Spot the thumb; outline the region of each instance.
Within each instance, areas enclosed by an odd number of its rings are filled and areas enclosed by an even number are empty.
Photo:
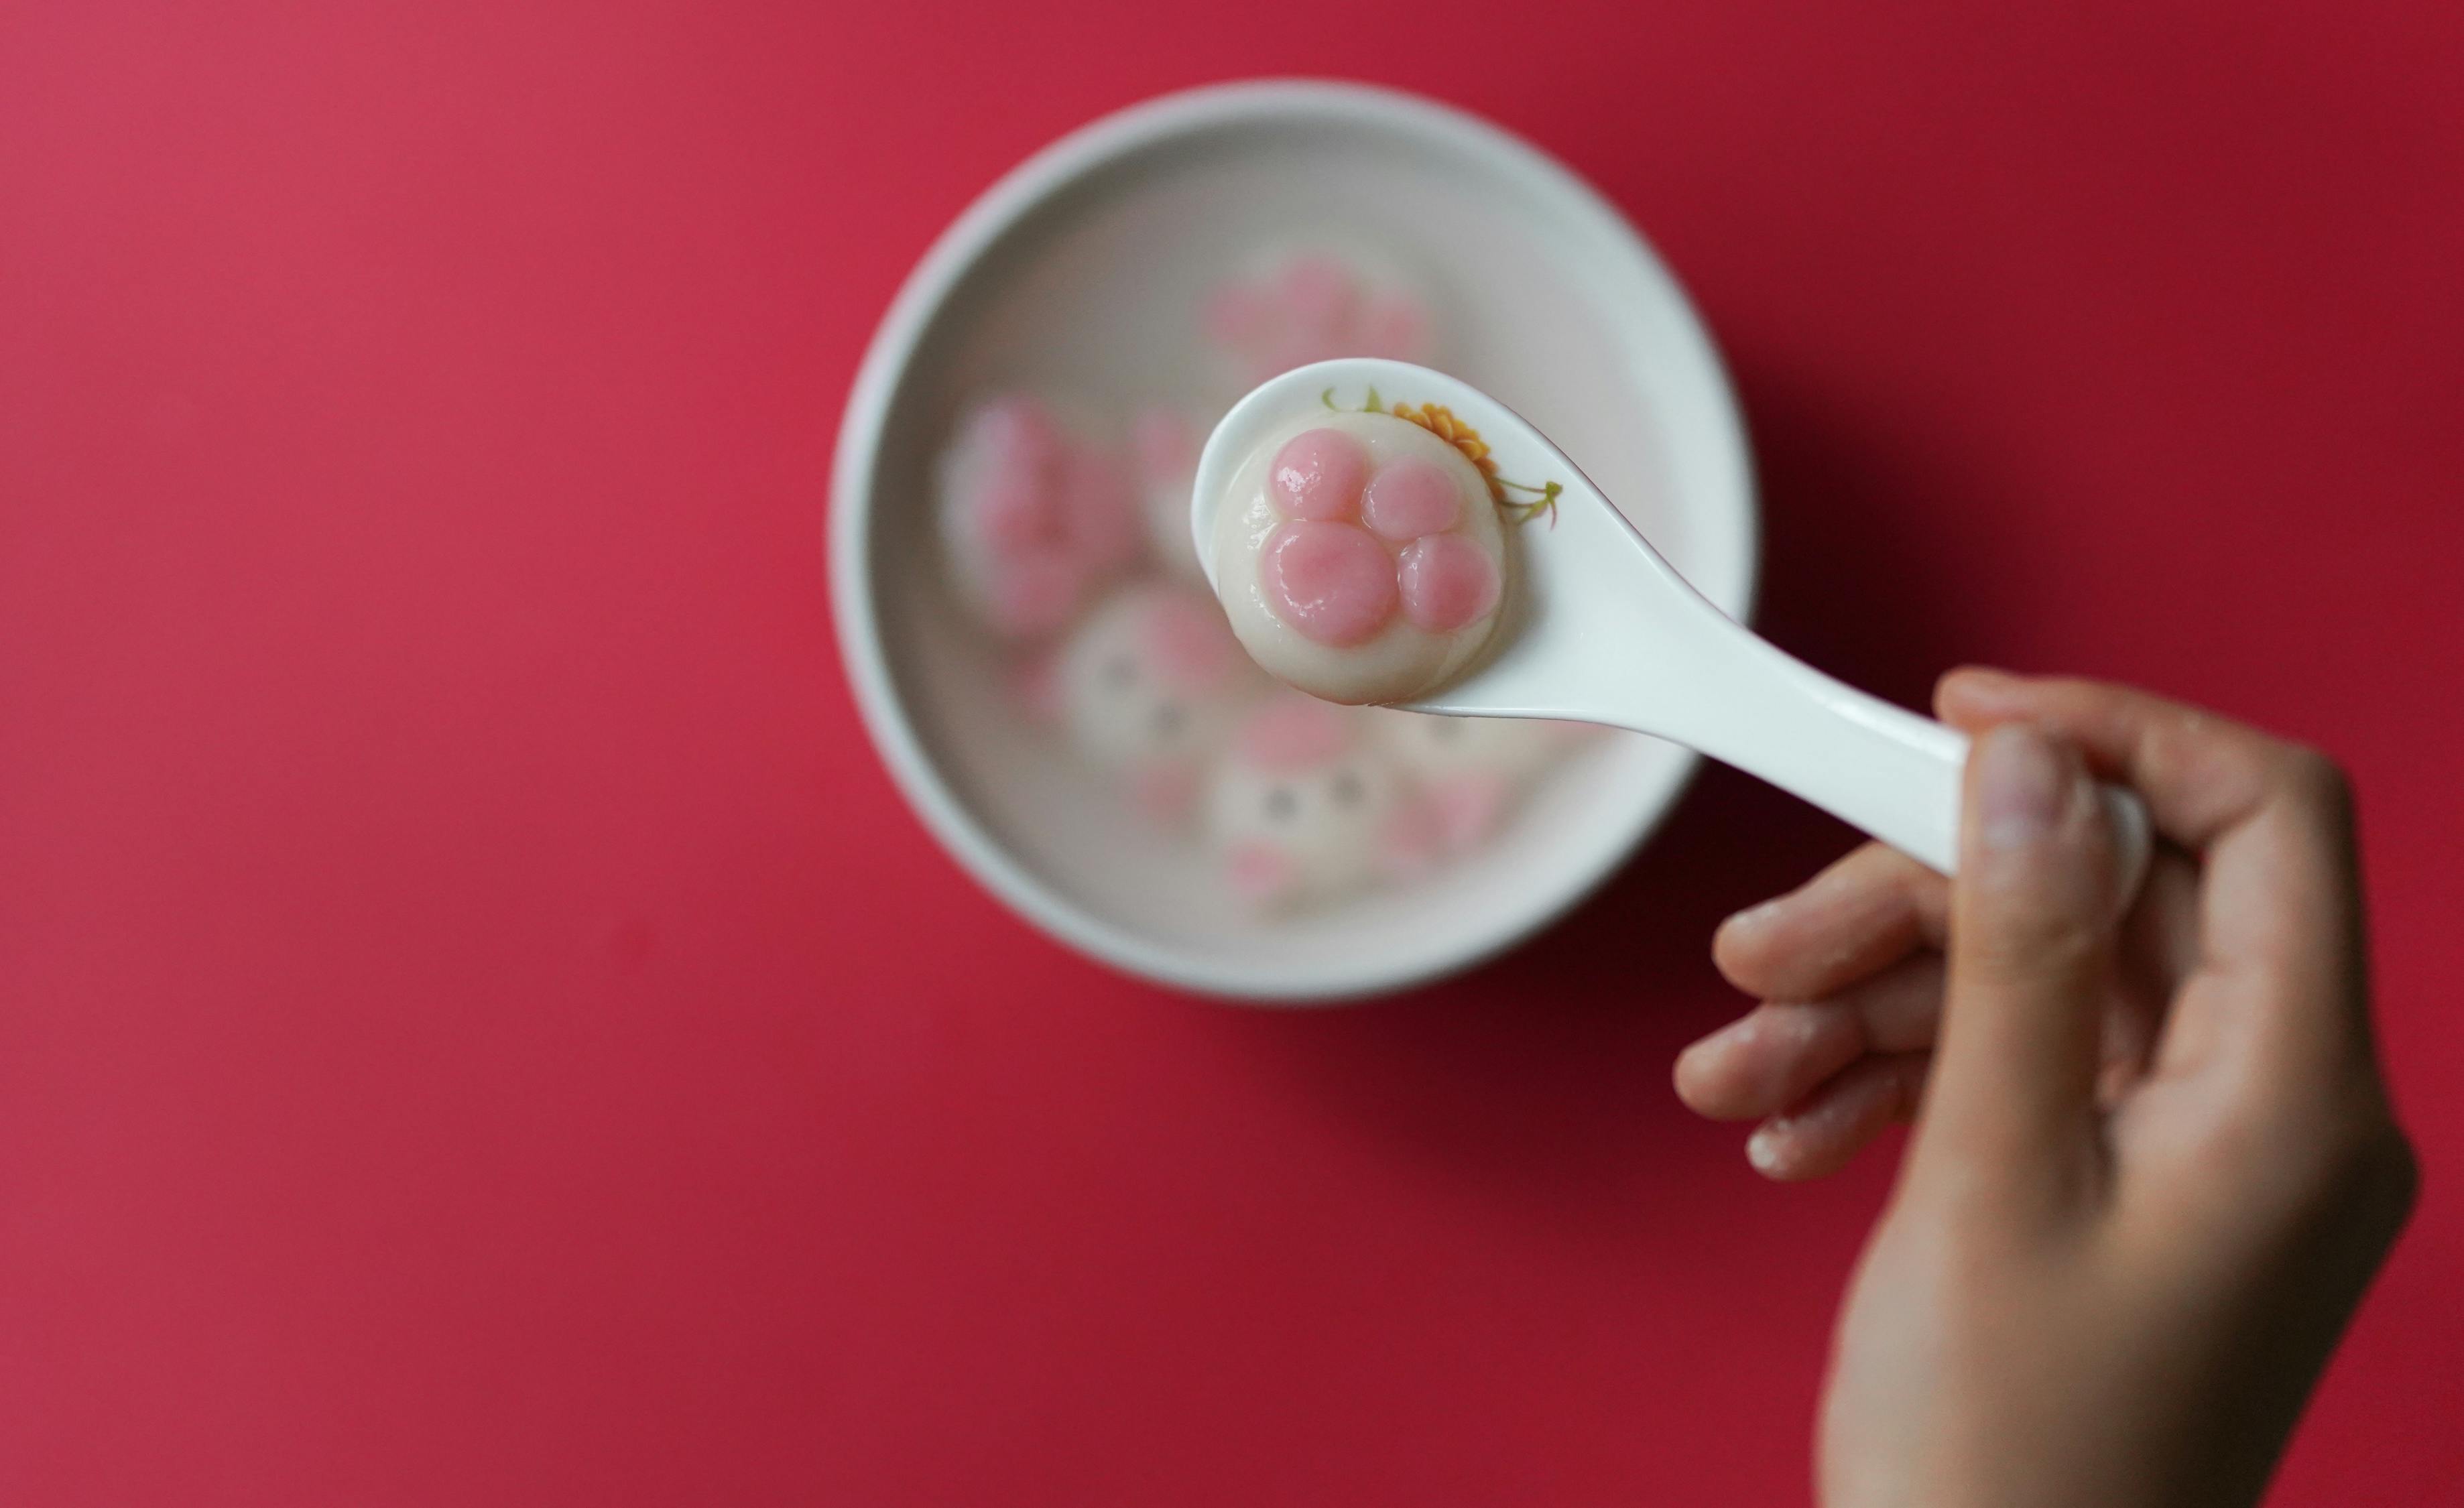
[[[2023,1180],[2063,1179],[2094,1147],[2100,1030],[2118,949],[2117,840],[2107,807],[2075,746],[2024,724],[2009,722],[1977,738],[1966,766],[1959,866],[1952,886],[1945,1016],[1920,1143],[1954,1149],[1963,1161]]]

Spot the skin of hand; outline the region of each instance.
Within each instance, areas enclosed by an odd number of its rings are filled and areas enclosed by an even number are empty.
[[[1765,1004],[1684,1052],[1675,1072],[1681,1098],[1707,1117],[1759,1121],[1748,1157],[1768,1177],[1797,1180],[1835,1171],[1895,1118],[1917,1121],[1893,1192],[1857,1268],[1837,1324],[1818,1435],[1818,1494],[1828,1508],[2244,1505],[2257,1500],[2320,1371],[2412,1206],[2416,1165],[2391,1113],[2370,1037],[2364,924],[2348,784],[2326,757],[2205,712],[2119,687],[1968,669],[1945,677],[1936,710],[1975,737],[1965,779],[1960,871],[1954,883],[1879,844],[1859,848],[1796,891],[1737,914],[1718,932],[1713,953],[1726,976]],[[2162,840],[2146,884],[2125,916],[2097,778],[2139,791]]]

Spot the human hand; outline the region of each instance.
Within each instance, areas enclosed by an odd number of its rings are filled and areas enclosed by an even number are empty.
[[[1713,945],[1722,972],[1766,1003],[1680,1057],[1679,1094],[1702,1114],[1760,1121],[1748,1155],[1766,1175],[1792,1180],[1834,1171],[1891,1121],[1923,1107],[1891,1200],[1865,1250],[1841,1312],[1820,1423],[1818,1479],[1826,1505],[2246,1504],[2257,1498],[2314,1380],[2409,1210],[2416,1174],[2387,1104],[2369,1035],[2364,928],[2346,784],[2325,758],[2204,712],[2119,688],[1969,670],[1945,678],[1939,714],[1978,736],[1967,771],[1960,873],[1955,884],[1878,844],[1860,848],[1795,892],[1731,917]],[[2138,789],[2167,842],[2125,918],[2097,776]]]

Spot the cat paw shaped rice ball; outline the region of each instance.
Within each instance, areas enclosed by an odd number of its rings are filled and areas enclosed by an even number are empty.
[[[1397,272],[1379,258],[1363,251],[1316,247],[1262,252],[1246,272],[1224,282],[1210,295],[1203,317],[1206,333],[1243,389],[1304,364],[1340,357],[1377,357],[1423,363],[1433,344],[1428,305]]]
[[[1126,776],[1129,797],[1144,815],[1161,824],[1179,824],[1191,817],[1208,762],[1223,745],[1241,708],[1266,688],[1265,680],[1243,653],[1214,601],[1199,590],[1152,581],[1124,588],[1108,598],[1065,643],[1050,672],[1049,701],[1075,750],[1100,768]]]
[[[1496,628],[1506,585],[1505,533],[1488,479],[1464,450],[1425,425],[1392,413],[1328,411],[1274,430],[1236,472],[1214,524],[1214,580],[1235,634],[1268,674],[1316,697],[1350,704],[1407,702],[1436,691],[1477,658]]]
[[[1440,854],[1456,857],[1490,838],[1511,814],[1516,801],[1545,769],[1584,735],[1578,725],[1529,719],[1441,716],[1384,710],[1373,713],[1375,734],[1408,777],[1428,822],[1430,845]]]
[[[954,589],[969,610],[992,632],[1012,642],[1045,639],[1066,628],[1140,553],[1143,530],[1127,472],[1120,461],[1039,398],[1007,394],[979,404],[963,417],[936,470],[936,522]]]
[[[1231,889],[1244,905],[1260,912],[1286,912],[1331,902],[1416,865],[1417,848],[1398,845],[1393,823],[1403,807],[1401,783],[1390,759],[1367,735],[1358,711],[1288,693],[1277,693],[1246,714],[1211,779],[1205,805],[1206,830]]]

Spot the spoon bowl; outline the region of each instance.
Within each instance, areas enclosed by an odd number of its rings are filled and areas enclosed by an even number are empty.
[[[1314,410],[1440,404],[1476,432],[1521,523],[1508,529],[1507,599],[1490,646],[1461,676],[1408,710],[1435,714],[1546,718],[1596,723],[1666,737],[1785,788],[1946,874],[1956,866],[1961,778],[1969,740],[1963,732],[1847,686],[1770,645],[1694,589],[1553,442],[1507,405],[1450,375],[1399,361],[1356,357],[1314,363],[1278,376],[1249,392],[1216,427],[1202,451],[1193,490],[1192,527],[1210,584],[1216,584],[1215,520],[1235,473],[1270,432]],[[2151,841],[2145,810],[2133,794],[2104,789],[2122,849],[2123,896],[2136,892]]]

